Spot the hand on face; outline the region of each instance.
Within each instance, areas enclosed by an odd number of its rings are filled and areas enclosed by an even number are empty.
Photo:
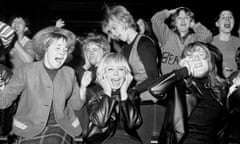
[[[129,73],[131,72],[126,72],[126,76],[124,81],[120,89],[121,97],[122,100],[126,100],[128,95],[127,94],[127,90],[133,79],[133,76]]]
[[[238,74],[237,77],[232,80],[233,84],[237,86],[240,86],[240,74]]]
[[[111,96],[112,90],[112,89],[107,79],[106,80],[106,76],[101,77],[99,78],[98,76],[97,81],[97,82],[103,89],[104,93],[108,95],[109,96]]]
[[[180,67],[186,67],[189,73],[189,75],[193,75],[194,71],[193,68],[192,68],[190,63],[188,57],[183,58],[185,59],[181,59],[179,63]]]
[[[92,79],[92,72],[88,71],[85,71],[82,77],[81,81],[81,85],[82,87],[86,87],[91,83]]]
[[[86,52],[84,52],[84,56],[85,64],[83,66],[85,70],[88,70],[91,66],[91,64],[87,56]]]

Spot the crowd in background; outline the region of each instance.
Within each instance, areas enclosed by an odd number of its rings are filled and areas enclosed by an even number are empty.
[[[68,22],[58,18],[55,24],[42,28],[30,37],[30,30],[29,25],[31,20],[21,16],[9,18],[9,22],[0,22],[0,120],[0,135],[8,137],[7,142],[21,144],[73,144],[77,143],[76,138],[82,138],[80,143],[93,144],[219,144],[231,144],[240,143],[240,132],[239,115],[240,101],[239,97],[240,73],[240,38],[232,34],[235,26],[235,18],[231,10],[222,10],[215,21],[215,25],[218,30],[218,34],[213,34],[209,28],[196,21],[194,12],[186,7],[180,7],[173,9],[163,9],[158,11],[149,19],[136,19],[127,8],[121,5],[111,6],[105,6],[104,17],[100,23],[101,32],[92,31],[85,35],[77,35],[72,31],[65,28]]]

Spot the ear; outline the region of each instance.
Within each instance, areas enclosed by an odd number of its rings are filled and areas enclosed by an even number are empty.
[[[216,21],[215,25],[217,26],[215,27],[219,27],[219,21]]]
[[[24,32],[28,31],[30,29],[27,27],[25,27]]]

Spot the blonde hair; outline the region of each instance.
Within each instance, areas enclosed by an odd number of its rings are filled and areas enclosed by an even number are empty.
[[[104,51],[104,53],[110,52],[111,48],[110,50],[110,44],[105,36],[101,34],[98,34],[90,33],[82,43],[82,47],[83,51],[86,51],[87,48],[90,43],[96,44],[98,47]]]
[[[123,55],[119,53],[115,53],[111,52],[109,53],[107,53],[103,58],[99,64],[97,68],[97,79],[103,77],[103,76],[105,72],[106,67],[110,66],[108,65],[112,65],[123,66],[126,70],[126,71],[131,73],[131,70],[129,65],[127,61]]]
[[[107,33],[107,30],[106,32],[109,22],[115,19],[127,25],[127,26],[132,28],[136,30],[137,28],[136,22],[135,21],[133,17],[130,13],[125,7],[121,5],[118,5],[111,8],[107,7],[106,6],[106,11],[104,19],[102,22],[102,28],[103,32]]]

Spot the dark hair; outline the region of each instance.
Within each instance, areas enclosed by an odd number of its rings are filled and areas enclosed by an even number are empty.
[[[179,15],[181,11],[183,11],[187,14],[186,15],[190,16],[191,19],[194,20],[194,14],[191,9],[190,9],[186,7],[179,7],[174,14],[171,15],[171,26],[175,29],[176,28],[175,23],[176,19]]]
[[[16,18],[20,18],[23,19],[24,23],[25,21],[25,27],[26,25],[27,29],[24,33],[26,35],[30,35],[31,33],[30,28],[31,24],[29,18],[28,17],[20,16],[13,16],[9,18],[8,23],[10,26],[11,26],[13,22]]]

